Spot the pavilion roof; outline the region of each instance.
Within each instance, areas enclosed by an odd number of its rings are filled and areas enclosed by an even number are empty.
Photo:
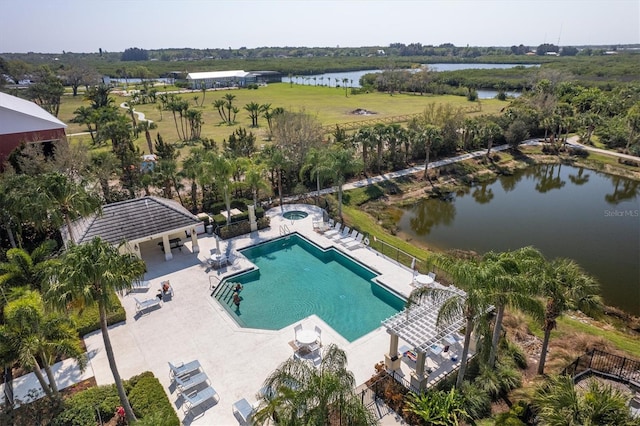
[[[465,292],[453,286],[446,287],[435,283],[442,291],[442,297],[424,297],[420,303],[412,306],[383,321],[388,333],[397,335],[412,346],[416,351],[427,352],[431,346],[440,342],[446,336],[458,332],[465,324],[465,320],[462,314],[447,322],[438,323],[438,313],[445,301],[455,296],[467,297]]]

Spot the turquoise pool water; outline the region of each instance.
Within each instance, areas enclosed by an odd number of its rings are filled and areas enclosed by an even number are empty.
[[[349,341],[353,341],[379,327],[382,321],[403,309],[404,301],[383,287],[371,281],[377,274],[333,249],[325,251],[297,234],[290,235],[242,250],[242,254],[255,264],[259,269],[230,278],[228,282],[239,282],[244,286],[241,292],[242,300],[238,310],[233,303],[231,291],[221,287],[216,297],[241,327],[277,330],[292,324],[314,313]]]

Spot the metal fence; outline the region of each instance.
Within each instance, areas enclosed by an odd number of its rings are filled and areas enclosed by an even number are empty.
[[[640,361],[627,358],[601,351],[593,348],[592,350],[579,357],[566,367],[562,372],[563,375],[571,375],[575,381],[579,380],[583,375],[594,374],[598,375],[628,384],[632,382],[640,386]]]
[[[427,273],[431,269],[427,262],[412,255],[378,238],[374,237],[369,242],[369,247],[377,251],[386,258],[397,263],[414,269],[415,270],[420,273]]]

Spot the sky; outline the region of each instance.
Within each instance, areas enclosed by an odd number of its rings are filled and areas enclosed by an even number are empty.
[[[640,0],[359,0],[286,0],[0,0],[0,53],[27,53],[97,52],[99,48],[109,52],[120,52],[132,47],[151,50],[167,48],[238,48],[301,46],[310,47],[336,47],[387,46],[392,43],[421,43],[425,45],[452,43],[457,46],[502,46],[521,45],[535,47],[545,42],[562,46],[631,44],[640,42]]]

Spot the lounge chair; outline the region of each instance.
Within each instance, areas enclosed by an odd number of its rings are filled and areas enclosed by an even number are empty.
[[[341,229],[342,225],[340,222],[336,222],[332,229],[329,230],[323,233],[325,234],[322,234],[328,238],[332,238],[334,236],[339,234]]]
[[[317,341],[320,346],[322,346],[322,341],[321,337],[322,331],[320,327],[316,326],[314,326],[314,330],[316,333],[318,337],[318,341]]]
[[[181,377],[176,375],[174,378],[179,394],[191,391],[197,386],[203,383],[207,383],[209,379],[205,372],[201,372],[194,375],[188,376],[186,375]]]
[[[359,234],[355,239],[355,240],[346,244],[345,245],[346,248],[350,250],[357,248],[361,246],[362,246],[362,241],[364,236],[363,234]]]
[[[238,414],[244,423],[247,423],[251,415],[253,414],[254,408],[245,398],[235,402],[232,406],[232,411],[234,415]]]
[[[155,297],[153,298],[146,299],[141,301],[138,299],[134,297],[136,314],[149,309],[156,306],[161,306],[161,300]]]
[[[202,390],[193,392],[189,394],[183,393],[182,395],[184,402],[182,407],[185,415],[189,413],[193,408],[197,407],[206,401],[213,398],[216,402],[219,401],[219,396],[215,390],[210,385]]]
[[[350,235],[346,237],[342,238],[337,242],[346,246],[346,245],[355,241],[359,234],[359,232],[357,230],[353,229]]]
[[[298,332],[302,330],[303,328],[302,324],[297,324],[294,328],[294,336],[295,342],[297,342],[297,338]]]
[[[195,360],[187,363],[182,363],[175,365],[168,361],[168,363],[170,370],[170,378],[178,377],[182,377],[188,374],[195,372],[201,368],[199,361]]]
[[[435,281],[436,275],[434,272],[429,272],[427,275]]]
[[[331,237],[329,238],[337,240],[338,241],[341,239],[345,238],[348,236],[351,229],[347,226],[344,226],[341,232],[338,234]]]

